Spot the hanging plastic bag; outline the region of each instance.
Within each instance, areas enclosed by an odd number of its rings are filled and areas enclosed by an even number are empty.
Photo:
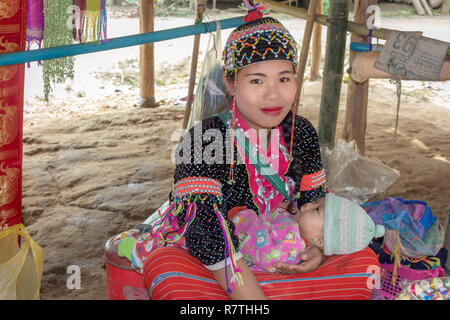
[[[207,49],[205,56],[200,78],[194,100],[189,121],[187,127],[188,131],[197,121],[201,121],[222,111],[229,99],[226,92],[225,86],[223,82],[223,72],[221,58],[222,49],[221,30],[220,23],[217,21],[217,29],[215,33],[210,33]]]
[[[38,300],[43,270],[43,251],[31,238],[23,224],[18,224],[5,229],[0,230],[0,300]],[[28,254],[31,246],[32,256]]]
[[[397,180],[400,175],[398,171],[387,166],[382,163],[377,159],[371,159],[360,155],[355,140],[347,143],[344,139],[339,139],[332,151],[328,149],[322,150],[322,153],[325,158],[323,162],[327,167],[327,184],[331,192],[360,204],[365,202],[375,195],[383,192]]]

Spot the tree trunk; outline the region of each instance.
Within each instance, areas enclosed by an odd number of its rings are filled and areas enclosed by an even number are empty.
[[[324,147],[332,149],[334,145],[335,135],[339,105],[340,94],[343,74],[346,45],[347,24],[349,4],[348,0],[336,0],[330,2],[329,16],[327,24],[327,40],[324,67],[318,129],[319,143]]]

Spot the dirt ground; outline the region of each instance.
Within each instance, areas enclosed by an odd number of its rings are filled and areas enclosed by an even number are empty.
[[[75,61],[75,79],[56,86],[48,103],[42,100],[42,77],[40,68],[34,64],[27,70],[24,114],[23,205],[23,221],[33,239],[44,249],[45,259],[40,299],[107,299],[106,274],[103,255],[105,242],[111,237],[136,225],[144,220],[166,200],[171,187],[174,165],[170,156],[176,145],[176,134],[182,125],[185,107],[175,104],[178,99],[187,95],[193,37],[155,43],[156,100],[161,104],[156,108],[140,108],[135,105],[139,95],[139,77],[138,48],[134,47],[77,57]],[[395,85],[387,80],[370,80],[368,119],[366,141],[366,157],[379,159],[384,164],[399,171],[401,176],[389,189],[370,200],[376,200],[390,196],[426,201],[443,225],[447,225],[447,209],[450,203],[450,128],[450,82],[404,81],[403,86],[397,143],[392,142],[396,112],[396,98]],[[381,27],[424,31],[425,35],[450,42],[450,20],[446,17],[382,17]],[[139,21],[132,6],[111,14],[108,23],[109,38],[139,33]],[[300,114],[308,118],[317,127],[321,89],[321,80],[315,82],[305,81]],[[192,24],[192,18],[155,18],[155,30]],[[68,268],[72,265],[80,266],[81,274],[81,289],[67,288]],[[282,16],[282,21],[301,44],[304,22]],[[343,83],[336,138],[341,136],[344,117],[347,85]],[[207,42],[207,36],[202,36],[199,70]],[[222,36],[224,42],[230,30],[224,30]],[[325,44],[326,27],[321,41]]]

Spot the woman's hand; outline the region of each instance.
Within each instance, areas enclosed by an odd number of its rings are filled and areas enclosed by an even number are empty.
[[[305,273],[310,272],[316,270],[320,266],[324,259],[324,256],[320,248],[313,246],[306,249],[300,256],[302,262],[296,265],[279,262],[280,263],[274,264],[277,271],[283,274],[288,274]]]

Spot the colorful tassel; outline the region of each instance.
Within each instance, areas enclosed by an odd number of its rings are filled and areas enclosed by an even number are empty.
[[[259,6],[259,2],[254,5],[253,5],[248,1],[247,0],[243,0],[242,4],[241,2],[241,7],[248,12],[246,16],[242,19],[246,22],[250,22],[261,18],[264,16],[269,14],[268,4],[262,7]]]
[[[399,233],[399,231],[395,231],[397,232],[397,240],[395,245],[394,246],[392,255],[394,256],[394,263],[392,275],[392,285],[395,287],[397,276],[397,269],[400,265],[400,259],[401,261],[400,253],[400,249],[401,241]]]
[[[43,0],[28,0],[27,3],[26,28],[26,50],[30,50],[33,43],[36,43],[40,49],[41,48],[44,34],[44,21]]]
[[[100,28],[101,4],[99,0],[87,0],[86,5],[86,20],[85,24],[84,37],[86,42],[96,42],[99,40]]]
[[[242,271],[237,265],[235,258],[235,250],[234,246],[232,242],[232,238],[229,230],[227,222],[224,218],[219,209],[217,205],[214,202],[213,207],[216,213],[216,215],[221,225],[224,237],[225,243],[225,273],[227,285],[227,290],[230,294],[237,284],[241,286],[245,284],[242,277]],[[230,258],[232,275],[230,281],[228,281],[227,266],[227,253]],[[232,289],[229,288],[229,282],[232,286]]]
[[[74,21],[73,26],[74,24],[73,34],[74,40],[79,43],[83,43],[85,42],[84,33],[86,18],[86,0],[73,0],[73,4],[74,10],[73,8]]]
[[[100,14],[99,31],[98,38],[102,43],[106,43],[107,41],[107,19],[106,4],[106,0],[101,0]]]

